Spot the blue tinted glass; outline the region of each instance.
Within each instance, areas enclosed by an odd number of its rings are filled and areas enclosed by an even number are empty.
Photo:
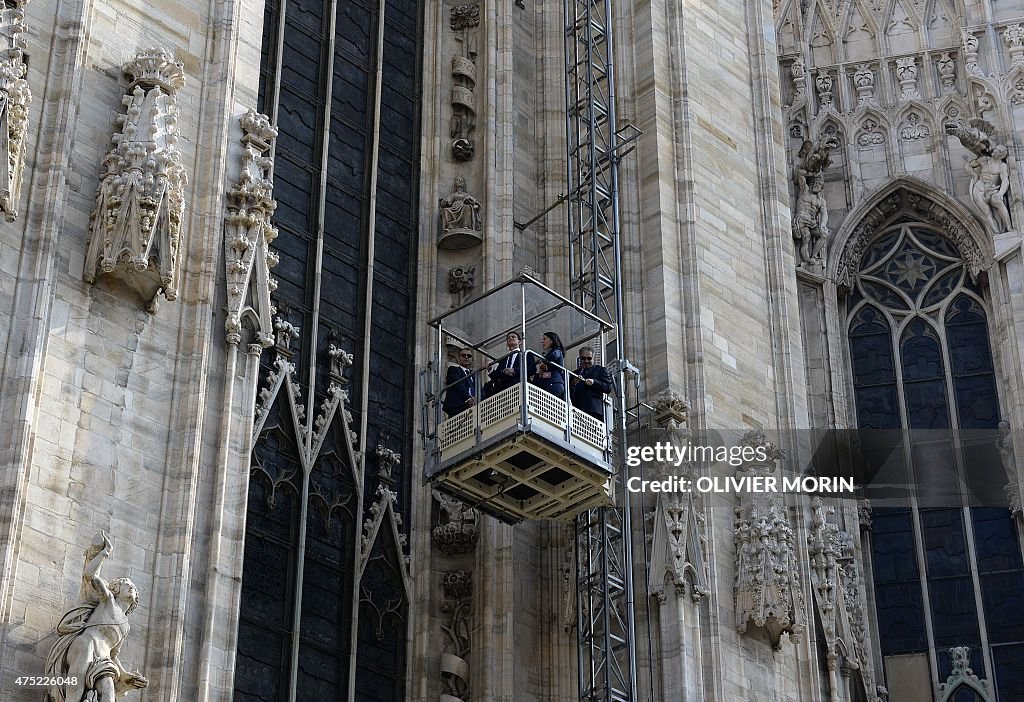
[[[1000,702],[1016,702],[1024,699],[1024,644],[1019,643],[1012,645],[991,647],[995,677],[995,686]]]
[[[920,319],[914,319],[905,330],[901,346],[907,412],[910,429],[931,429],[948,428],[949,422],[943,367],[938,339],[932,327]]]
[[[885,284],[864,278],[860,279],[860,285],[864,290],[866,294],[870,296],[883,305],[891,309],[902,310],[909,310],[909,306],[902,297],[896,290]]]
[[[881,236],[875,240],[865,252],[861,261],[860,270],[867,271],[886,257],[897,243],[900,236],[899,230],[893,230]]]
[[[1018,569],[1022,567],[1020,550],[1015,530],[1009,510],[1004,507],[973,508],[972,513],[978,568],[981,573]]]
[[[853,368],[855,386],[869,386],[895,382],[894,362],[891,347],[891,338],[889,333],[881,334],[859,335],[851,338],[851,360]]]
[[[922,307],[927,307],[939,303],[952,293],[954,289],[958,286],[963,274],[963,266],[958,266],[953,269],[945,272],[930,286],[921,303]]]
[[[971,577],[958,577],[935,580],[929,580],[928,585],[932,616],[932,621],[935,645],[940,648],[954,646],[976,644],[980,641],[973,583]]]
[[[952,258],[960,258],[961,256],[954,243],[944,236],[937,233],[919,229],[914,229],[914,236],[920,244],[932,252]]]
[[[988,574],[981,575],[981,587],[989,641],[993,643],[1006,643],[1024,641],[1024,574],[1020,570],[1012,572]]]
[[[918,582],[918,570],[911,524],[911,514],[905,513],[877,514],[873,516],[872,541],[874,578],[876,583],[883,583],[899,581],[909,581]]]
[[[907,242],[881,269],[881,275],[889,282],[905,291],[913,298],[935,274],[948,265],[947,262],[939,261]]]
[[[946,510],[927,510],[920,513],[923,538],[926,551],[927,574],[930,578],[970,574],[962,522],[962,514],[959,510],[948,509]]]
[[[875,589],[877,611],[881,644],[883,655],[927,650],[920,583],[916,582],[877,585]]]

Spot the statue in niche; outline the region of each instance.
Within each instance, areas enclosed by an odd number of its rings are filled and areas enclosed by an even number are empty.
[[[829,232],[827,225],[828,213],[827,203],[822,192],[824,185],[824,172],[832,163],[832,150],[839,146],[836,137],[830,135],[822,138],[817,144],[810,140],[804,141],[798,154],[794,169],[794,182],[797,194],[793,223],[793,235],[798,244],[799,266],[816,271],[823,269],[823,251]]]
[[[100,576],[100,568],[112,551],[112,544],[106,534],[100,533],[86,552],[82,578],[79,604],[64,615],[55,629],[58,636],[47,659],[45,675],[68,680],[67,684],[50,686],[46,702],[115,702],[115,696],[148,687],[148,680],[137,672],[131,673],[125,670],[118,657],[129,630],[128,617],[138,604],[138,592],[131,580],[122,576],[108,583]]]
[[[1006,160],[1008,152],[1004,145],[996,143],[993,139],[995,129],[988,121],[981,119],[971,119],[968,126],[959,121],[946,122],[945,129],[946,133],[957,137],[961,144],[976,156],[966,164],[966,169],[971,175],[970,196],[987,228],[993,234],[1013,230],[1011,219],[1005,200],[1010,182]]]
[[[454,179],[454,191],[439,201],[442,232],[439,239],[439,247],[449,249],[457,249],[466,248],[482,241],[481,225],[480,202],[466,191],[466,183],[464,178],[460,176]]]

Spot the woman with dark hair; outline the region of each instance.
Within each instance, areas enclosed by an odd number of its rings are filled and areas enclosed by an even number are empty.
[[[530,355],[530,382],[564,400],[565,390],[564,348],[558,334],[552,331],[546,331],[542,337],[542,358]]]

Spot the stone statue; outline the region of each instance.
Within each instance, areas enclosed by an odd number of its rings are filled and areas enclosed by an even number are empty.
[[[112,545],[106,534],[100,533],[86,552],[79,604],[64,615],[56,628],[58,637],[47,658],[46,675],[68,679],[67,684],[50,686],[46,702],[114,702],[116,697],[148,686],[148,680],[137,672],[131,673],[125,670],[118,657],[129,630],[128,617],[138,604],[138,591],[130,579],[122,577],[108,583],[100,575],[101,566],[111,553]]]
[[[798,244],[799,266],[817,269],[822,267],[822,254],[829,232],[827,226],[828,212],[827,203],[822,193],[824,182],[823,172],[832,164],[832,150],[838,146],[838,140],[833,136],[825,136],[816,143],[810,140],[804,141],[797,155],[793,176],[797,194],[797,198],[793,222],[793,235]]]
[[[465,179],[460,176],[454,179],[454,191],[439,201],[441,228],[439,243],[440,248],[467,248],[482,241],[480,209],[482,204],[467,192]]]
[[[966,170],[972,174],[971,197],[992,233],[998,233],[1011,230],[1012,226],[1008,209],[1004,200],[1009,184],[1009,173],[1006,161],[1008,151],[1004,145],[999,144],[992,148],[991,154],[978,156],[967,164]]]
[[[1005,200],[1010,181],[1007,163],[1007,148],[993,141],[994,127],[984,119],[971,119],[968,126],[958,120],[945,123],[945,132],[957,137],[961,144],[976,156],[965,166],[972,177],[970,196],[991,234],[1012,230],[1012,224]]]

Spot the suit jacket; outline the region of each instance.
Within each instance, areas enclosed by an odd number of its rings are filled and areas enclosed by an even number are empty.
[[[594,381],[592,385],[588,385],[581,380],[577,382],[572,389],[571,396],[572,404],[581,410],[599,419],[604,419],[604,409],[603,396],[612,390],[612,378],[610,372],[601,365],[594,365],[578,372],[582,378]]]
[[[522,351],[516,350],[507,354],[496,362],[496,367],[489,374],[490,383],[488,389],[490,395],[495,394],[514,385],[519,382],[522,356]],[[504,370],[509,368],[514,371],[512,375],[505,374]]]
[[[475,378],[473,372],[460,366],[449,366],[446,375],[445,384],[447,388],[442,405],[443,410],[449,417],[468,409],[467,400],[475,395]]]
[[[556,368],[549,364],[547,372],[539,372],[537,367],[541,361],[550,364],[557,364],[564,367],[564,354],[559,348],[552,348],[545,353],[541,360],[531,355],[529,373],[533,384],[561,398],[565,395],[565,371],[561,368]]]

